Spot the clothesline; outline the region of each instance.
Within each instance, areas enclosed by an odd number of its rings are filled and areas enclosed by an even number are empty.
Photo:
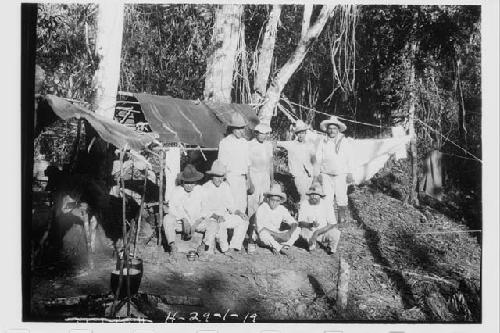
[[[471,156],[476,160],[482,163],[482,160],[454,142],[445,136],[443,134],[427,124],[421,120],[417,118],[415,118],[415,120],[422,124],[422,125],[438,134],[444,139],[448,142],[452,144],[457,147],[463,151],[467,154]]]
[[[385,126],[377,125],[369,123],[361,122],[345,118],[340,116],[335,116],[339,119],[343,120],[347,122],[355,123],[364,125],[379,128],[392,128],[389,126]],[[314,112],[320,114],[330,117],[333,115],[326,113],[325,113],[309,107],[304,106],[294,102],[287,100],[286,101],[286,102],[296,106],[302,107],[303,108]]]
[[[463,159],[477,161],[477,159],[471,158],[466,157],[450,153],[442,152],[440,152],[444,155],[447,155],[452,156]]]

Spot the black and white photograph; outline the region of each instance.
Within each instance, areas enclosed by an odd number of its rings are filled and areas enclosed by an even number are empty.
[[[21,210],[22,322],[55,323],[291,323],[482,324],[484,319],[484,184],[489,179],[483,168],[484,147],[483,110],[483,7],[479,4],[423,5],[273,3],[269,4],[239,3],[133,3],[106,1],[79,3],[21,3],[21,140],[22,190]]]

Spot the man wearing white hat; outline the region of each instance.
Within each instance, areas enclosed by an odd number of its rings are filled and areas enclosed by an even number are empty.
[[[258,207],[256,214],[256,224],[258,236],[261,242],[266,246],[270,247],[275,254],[281,253],[288,256],[291,247],[299,237],[300,233],[296,220],[291,216],[289,212],[281,203],[286,200],[286,194],[282,192],[280,184],[273,184],[270,190],[264,193],[266,200]],[[288,224],[291,228],[287,231],[279,231],[282,223]]]
[[[309,251],[313,251],[316,247],[316,243],[319,242],[325,246],[328,254],[335,254],[340,237],[341,232],[335,227],[337,223],[335,216],[334,210],[332,205],[324,199],[325,196],[320,183],[313,183],[307,192],[308,200],[301,202],[298,217],[298,224],[301,230],[299,235],[308,242],[309,247]]]
[[[337,117],[333,116],[321,122],[320,127],[322,131],[326,132],[327,136],[319,145],[316,156],[315,174],[322,185],[326,196],[326,200],[333,204],[336,199],[338,210],[338,221],[339,225],[344,223],[348,203],[347,190],[347,184],[353,181],[349,155],[350,153],[349,140],[342,134],[346,129],[346,125],[340,121]]]
[[[300,196],[300,200],[304,200],[306,191],[308,190],[312,182],[314,169],[313,165],[315,161],[315,148],[313,144],[305,141],[306,132],[310,127],[301,120],[297,120],[293,129],[296,136],[296,140],[290,141],[278,141],[277,146],[286,149],[288,152],[288,164],[290,172],[294,178],[295,185]]]
[[[224,165],[218,159],[213,163],[212,168],[205,173],[212,178],[202,186],[203,190],[202,217],[218,223],[219,229],[215,239],[219,241],[220,249],[224,253],[230,250],[232,253],[241,251],[244,238],[248,228],[248,218],[242,211],[235,206],[232,193],[228,183],[225,181],[226,169]],[[233,229],[233,235],[230,244],[228,244],[228,229]]]
[[[236,112],[230,115],[227,131],[231,133],[221,140],[219,144],[218,156],[218,160],[225,166],[227,171],[226,178],[231,190],[234,200],[235,207],[245,214],[247,207],[247,191],[252,185],[251,179],[249,175],[250,157],[248,141],[244,136],[247,123],[246,119],[240,114]]]
[[[176,233],[182,233],[184,240],[189,240],[194,229],[199,232],[204,233],[204,242],[211,244],[213,249],[215,242],[215,236],[218,230],[218,225],[215,224],[203,223],[202,212],[203,193],[202,188],[198,183],[204,177],[203,173],[197,171],[193,165],[188,164],[180,174],[179,179],[183,185],[176,186],[170,196],[168,203],[168,212],[163,219],[163,228],[168,245],[171,253],[177,253],[176,238]]]

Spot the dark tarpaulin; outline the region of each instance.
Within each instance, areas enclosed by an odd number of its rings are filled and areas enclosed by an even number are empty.
[[[198,145],[203,147],[216,148],[226,132],[227,122],[232,113],[238,112],[244,116],[248,121],[249,127],[252,128],[258,124],[259,120],[251,106],[242,104],[227,104],[199,101],[182,100],[168,96],[159,96],[144,94],[133,94],[139,102],[145,117],[152,130],[159,134],[161,142],[178,142],[187,144]]]
[[[85,108],[71,103],[61,98],[51,95],[46,95],[45,98],[55,114],[63,120],[67,120],[74,117],[86,119],[104,141],[112,144],[118,148],[124,148],[127,144],[129,148],[139,151],[153,141],[153,137],[147,134],[139,133],[112,119],[108,119]]]

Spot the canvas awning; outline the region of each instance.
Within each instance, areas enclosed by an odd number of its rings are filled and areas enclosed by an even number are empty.
[[[150,134],[137,132],[119,123],[112,119],[108,119],[85,108],[76,104],[71,103],[62,98],[51,95],[46,95],[45,98],[54,113],[63,120],[67,120],[71,118],[82,118],[86,119],[104,141],[112,144],[118,148],[123,148],[126,146],[138,152],[151,143],[154,139]]]
[[[244,116],[248,121],[248,127],[253,128],[258,124],[259,120],[251,106],[242,104],[226,104],[210,102],[184,100],[175,98],[168,96],[158,96],[146,94],[134,94],[132,95],[139,101],[142,111],[152,130],[158,134],[161,142],[177,142],[205,147],[216,148],[226,132],[227,123],[232,113],[238,112]]]

